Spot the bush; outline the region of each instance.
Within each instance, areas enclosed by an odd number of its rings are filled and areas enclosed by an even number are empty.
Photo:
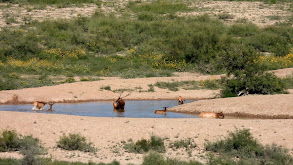
[[[224,78],[222,79],[224,83],[225,87],[221,92],[222,97],[233,97],[239,95],[240,93],[255,94],[270,94],[283,93],[287,93],[285,89],[287,88],[285,81],[277,77],[271,73],[264,73],[262,74],[252,75],[249,77],[244,76],[240,76],[235,78],[227,79]]]
[[[20,142],[21,140],[19,136],[16,132],[17,131],[11,130],[5,130],[1,133],[0,140],[0,152],[14,151],[18,151],[21,147],[21,142]]]
[[[241,93],[256,94],[269,94],[282,93],[286,93],[286,86],[284,82],[271,73],[265,73],[265,67],[260,63],[256,62],[259,56],[252,48],[244,45],[240,47],[234,47],[226,49],[225,53],[222,57],[222,61],[223,65],[226,69],[228,77],[222,79],[224,85],[224,89],[222,92],[222,97],[227,97],[236,96]]]
[[[164,143],[162,138],[152,135],[150,140],[144,140],[146,139],[138,140],[135,144],[131,139],[129,143],[125,144],[124,148],[130,152],[136,153],[140,153],[149,152],[147,151],[151,150],[159,152],[165,152],[165,148]]]
[[[36,163],[40,162],[36,157],[36,155],[45,154],[46,152],[44,148],[40,145],[39,140],[40,139],[34,138],[31,136],[26,136],[22,138],[21,142],[21,146],[20,153],[25,156],[24,157],[22,160],[22,164],[29,165],[38,164]]]
[[[149,154],[145,156],[143,161],[142,165],[202,165],[202,163],[194,161],[187,162],[178,160],[177,159],[173,159],[167,158],[166,160],[163,156],[156,152],[150,152]]]
[[[161,165],[168,165],[166,161],[165,163],[164,157],[161,155],[155,152],[150,152],[146,157],[145,155],[142,165],[156,165],[154,164]]]
[[[0,158],[0,164],[3,165],[20,165],[21,163],[19,160],[11,158]]]
[[[230,132],[228,136],[222,140],[213,143],[209,142],[205,143],[206,150],[218,153],[221,156],[217,157],[211,156],[208,164],[239,164],[243,164],[247,165],[252,164],[277,164],[288,165],[293,163],[293,158],[289,155],[287,150],[274,144],[271,146],[265,146],[265,147],[261,144],[254,138],[252,136],[248,129],[238,130],[238,129],[234,132]],[[235,157],[240,159],[237,161],[232,161]]]
[[[59,141],[57,141],[57,147],[67,150],[77,150],[87,152],[94,152],[96,151],[95,147],[92,146],[92,143],[88,143],[86,142],[86,138],[82,136],[79,134],[72,134],[70,132],[68,136],[64,135],[60,137]]]
[[[228,134],[230,135],[223,140],[220,140],[214,143],[207,143],[206,145],[206,149],[207,151],[211,151],[221,153],[231,154],[232,156],[236,156],[246,158],[256,157],[264,154],[264,150],[262,146],[254,139],[248,129],[245,129],[241,130],[237,130]]]
[[[38,161],[38,159],[36,159],[36,155],[42,154],[45,153],[45,149],[42,147],[37,138],[33,138],[32,136],[20,136],[13,130],[4,130],[1,135],[0,140],[0,152],[15,151],[20,151],[21,154],[25,156],[24,157],[21,162],[25,165],[29,165],[36,164]],[[1,165],[1,160],[0,163]]]
[[[111,87],[109,86],[103,86],[99,88],[102,89],[111,91]]]
[[[170,143],[170,147],[176,149],[181,148],[185,148],[186,150],[194,148],[197,146],[191,138],[187,138],[189,139],[176,140],[178,141],[172,142]]]
[[[120,163],[119,162],[115,160],[110,163],[94,163],[90,161],[87,163],[78,162],[74,162],[70,161],[71,162],[65,161],[53,160],[49,158],[39,158],[37,162],[32,165],[120,165]],[[3,165],[21,165],[21,160],[17,159],[5,158],[0,158],[0,164]],[[26,164],[22,162],[23,165],[31,165],[26,163]]]

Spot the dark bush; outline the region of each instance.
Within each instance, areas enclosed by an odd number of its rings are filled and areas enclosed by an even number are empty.
[[[1,133],[0,138],[0,152],[14,151],[18,151],[20,149],[21,145],[21,140],[19,136],[16,132],[17,131],[11,130],[5,130]]]
[[[142,165],[202,165],[202,163],[195,161],[189,161],[189,162],[177,160],[178,159],[173,159],[167,158],[166,160],[163,156],[156,152],[150,152],[149,154],[145,156],[143,161]]]
[[[222,92],[222,97],[230,97],[240,95],[241,93],[248,94],[269,94],[282,93],[286,93],[286,85],[282,80],[271,73],[266,73],[265,70],[266,68],[261,64],[255,62],[259,55],[250,47],[242,45],[241,47],[238,46],[226,49],[224,54],[221,57],[223,65],[226,69],[228,77],[223,79],[224,88]]]
[[[57,147],[67,150],[77,150],[87,152],[94,152],[96,151],[95,147],[93,147],[92,143],[87,143],[86,138],[82,136],[79,134],[72,134],[70,132],[68,136],[64,135],[60,137],[59,141],[57,141]]]
[[[274,144],[271,146],[265,146],[265,147],[261,144],[254,138],[252,136],[248,129],[237,130],[238,129],[234,132],[230,132],[228,137],[213,143],[209,142],[205,144],[206,150],[209,151],[215,152],[219,154],[219,156],[215,156],[211,155],[209,159],[209,164],[231,165],[234,164],[245,165],[254,164],[258,165],[263,164],[289,165],[293,163],[293,158],[289,155],[287,150],[281,147]],[[234,158],[239,158],[236,162]]]
[[[159,137],[153,135],[150,140],[145,140],[147,139],[138,140],[135,144],[131,139],[129,143],[125,144],[124,148],[130,152],[136,153],[140,153],[149,152],[147,151],[151,150],[159,152],[166,152],[163,139]]]

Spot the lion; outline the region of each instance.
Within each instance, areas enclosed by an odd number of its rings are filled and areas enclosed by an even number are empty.
[[[46,104],[48,103],[40,101],[36,101],[33,103],[33,107],[32,110],[43,110],[45,105]]]
[[[184,101],[182,97],[180,95],[178,98],[178,104],[180,105],[184,103]]]
[[[212,112],[202,112],[202,114],[201,112],[199,116],[203,118],[215,118],[224,119],[224,115],[223,112],[218,113]]]

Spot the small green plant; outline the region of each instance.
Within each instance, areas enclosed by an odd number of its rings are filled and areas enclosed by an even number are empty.
[[[1,133],[0,138],[0,152],[12,151],[16,151],[20,149],[21,145],[20,144],[20,138],[18,134],[17,135],[16,131],[12,130],[5,130]]]
[[[255,162],[251,164],[277,164],[288,165],[293,163],[293,158],[289,155],[287,150],[274,144],[271,146],[264,146],[261,144],[254,138],[252,136],[248,129],[241,129],[243,130],[236,129],[236,132],[230,132],[226,138],[213,143],[208,141],[205,145],[207,151],[211,151],[220,154],[220,156],[216,158],[214,157],[209,158],[210,164],[217,162],[228,162],[233,162],[230,160],[236,157],[240,158],[237,164],[247,164],[253,162]],[[234,163],[227,163],[232,164]]]
[[[98,163],[98,164],[91,161],[90,161],[87,163],[78,162],[74,162],[70,161],[71,162],[65,161],[53,160],[50,158],[38,158],[38,162],[34,162],[33,165],[120,165],[120,163],[119,162],[115,160],[110,163]],[[26,165],[30,165],[25,163],[27,162],[22,162],[22,160],[21,159],[5,158],[0,158],[0,164],[3,165],[22,165],[20,164]]]
[[[111,87],[109,86],[103,86],[99,88],[102,90],[107,90],[111,91]]]
[[[32,136],[22,136],[17,134],[16,131],[12,130],[5,130],[1,133],[0,140],[0,152],[15,151],[20,151],[20,152],[24,157],[22,160],[22,164],[36,164],[37,160],[38,161],[36,157],[37,155],[44,154],[46,151],[42,146],[37,138],[33,138]],[[1,165],[1,160],[0,163]]]
[[[286,93],[286,87],[283,81],[279,78],[274,75],[275,74],[265,72],[265,66],[260,63],[255,62],[259,58],[260,54],[255,52],[255,50],[250,47],[245,47],[247,46],[243,45],[239,47],[228,48],[226,51],[226,54],[222,56],[222,60],[223,64],[226,68],[228,78],[223,78],[224,89],[222,91],[222,97],[229,97],[238,96],[242,93],[255,94],[269,94],[282,93]]]
[[[68,133],[70,134],[67,137],[64,133],[64,135],[60,137],[59,141],[57,141],[57,147],[67,150],[77,150],[87,152],[95,152],[96,150],[92,143],[88,143],[85,137],[84,137],[79,134]]]
[[[166,82],[159,82],[155,83],[155,86],[160,87],[158,88],[168,89],[172,91],[178,91],[180,87],[186,90],[207,89],[210,89],[215,90],[213,89],[218,89],[222,88],[222,85],[220,81],[219,80],[215,80],[211,79],[212,80],[193,81],[184,81]]]
[[[149,154],[144,156],[143,162],[142,165],[203,165],[202,163],[195,161],[189,161],[189,162],[177,160],[178,159],[173,159],[167,158],[166,160],[163,156],[156,152],[150,152]]]
[[[71,83],[75,82],[75,79],[73,77],[69,77],[63,82],[66,83]]]
[[[126,88],[119,88],[121,89],[116,89],[112,91],[115,93],[121,93],[126,92],[130,92],[134,91],[134,89]]]
[[[218,18],[223,20],[232,19],[234,18],[234,15],[227,13],[220,13],[222,14],[218,14]]]
[[[22,138],[21,142],[21,146],[20,153],[24,156],[22,160],[22,164],[37,164],[41,161],[35,156],[42,154],[46,154],[46,150],[40,144],[39,139],[35,138],[34,138],[31,136],[26,136]]]
[[[143,139],[138,141],[134,143],[131,138],[129,141],[129,143],[124,144],[124,148],[130,152],[137,153],[142,153],[147,152],[151,150],[159,152],[165,152],[165,148],[163,139],[159,137],[152,135],[150,140]]]
[[[289,76],[288,76],[282,79],[282,80],[285,84],[286,88],[291,89],[293,89],[293,75]]]
[[[170,91],[178,91],[179,89],[178,90],[179,84],[179,82],[171,82],[173,83],[165,82],[156,82],[154,85],[160,88],[172,90]]]
[[[147,85],[149,86],[148,92],[155,92],[154,87],[154,85],[152,84]]]
[[[178,140],[175,141],[170,143],[169,147],[172,148],[173,148],[173,150],[180,148],[185,148],[185,150],[188,150],[196,147],[197,145],[195,144],[193,139],[189,138],[188,139],[184,139]]]

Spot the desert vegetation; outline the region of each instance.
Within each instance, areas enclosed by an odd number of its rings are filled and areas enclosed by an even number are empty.
[[[57,141],[57,147],[62,149],[69,150],[77,150],[87,152],[95,152],[96,150],[96,149],[91,142],[87,142],[87,141],[86,137],[81,136],[83,135],[71,133],[68,136],[64,135],[60,137],[59,141]]]
[[[253,137],[248,129],[236,129],[234,132],[230,132],[229,135],[214,142],[207,141],[205,145],[206,154],[205,159],[206,159],[205,163],[197,161],[186,161],[175,159],[162,155],[168,148],[164,143],[164,139],[157,136],[151,136],[150,140],[143,139],[139,140],[135,143],[130,139],[128,143],[124,142],[124,148],[130,152],[138,154],[144,154],[142,165],[147,165],[160,164],[165,165],[181,164],[186,165],[204,165],[202,164],[211,165],[216,164],[223,165],[242,164],[246,165],[251,164],[276,164],[289,165],[293,163],[293,158],[288,154],[288,150],[280,146],[274,144],[265,146],[261,144]],[[90,161],[88,163],[74,162],[59,161],[48,158],[40,157],[35,156],[41,153],[46,154],[43,147],[39,143],[39,141],[31,136],[25,136],[21,139],[19,134],[12,130],[4,130],[0,136],[1,152],[20,150],[25,157],[22,159],[11,159],[13,158],[0,159],[0,163],[9,165],[16,164],[33,164],[56,165],[70,164],[81,165],[87,164],[92,165],[98,164]],[[169,143],[169,149],[176,150],[183,148],[187,151],[197,147],[192,138],[187,139],[177,140]],[[100,163],[97,165],[119,165],[120,163],[114,160],[113,162],[107,164],[105,163]],[[76,140],[76,136],[79,140],[81,136],[76,134],[71,134]],[[76,143],[80,143],[80,139],[79,141]]]
[[[152,135],[150,139],[150,140],[143,139],[139,140],[138,141],[134,143],[131,138],[128,141],[128,143],[125,143],[124,147],[128,152],[139,153],[144,153],[149,151],[164,152],[166,151],[164,143],[164,140],[160,137],[153,135]]]
[[[40,144],[39,139],[35,138],[31,136],[24,136],[20,135],[13,130],[4,130],[1,132],[0,139],[0,152],[5,152],[18,151],[23,155],[23,159],[21,161],[22,164],[34,164],[39,163],[37,155],[46,154],[46,151],[44,147]],[[17,161],[14,160],[2,160],[7,163],[9,162],[12,163],[12,164]]]
[[[231,96],[244,89],[249,88],[251,93],[271,94],[276,93],[283,93],[286,89],[281,81],[272,75],[264,74],[266,70],[293,67],[292,48],[292,21],[288,20],[272,26],[260,27],[249,22],[240,22],[229,25],[222,21],[222,18],[203,15],[189,17],[179,16],[178,13],[186,13],[198,10],[189,6],[191,2],[174,2],[166,0],[159,0],[150,2],[140,1],[130,1],[120,7],[115,7],[116,13],[109,14],[99,7],[92,17],[79,17],[71,19],[37,21],[32,21],[24,25],[11,28],[3,28],[0,32],[0,48],[1,90],[17,89],[70,82],[70,76],[119,76],[123,78],[169,76],[175,71],[201,72],[207,74],[227,73],[233,75],[235,79],[228,79],[224,85],[224,95]],[[111,6],[110,3],[92,0],[74,1],[16,1],[1,1],[4,2],[52,5],[53,4],[70,4],[93,3],[105,6]],[[234,63],[241,70],[245,69],[246,78],[240,77],[230,72]],[[276,89],[269,89],[273,86],[265,86],[264,89],[256,90],[252,89],[258,84],[265,81],[277,85]],[[68,81],[56,81],[49,79],[51,75],[69,76]],[[249,71],[256,66],[262,71],[256,72]],[[24,77],[23,74],[34,75]],[[281,1],[276,1],[272,3],[281,3]],[[219,88],[217,85],[212,88]],[[243,82],[244,78],[248,82]]]

